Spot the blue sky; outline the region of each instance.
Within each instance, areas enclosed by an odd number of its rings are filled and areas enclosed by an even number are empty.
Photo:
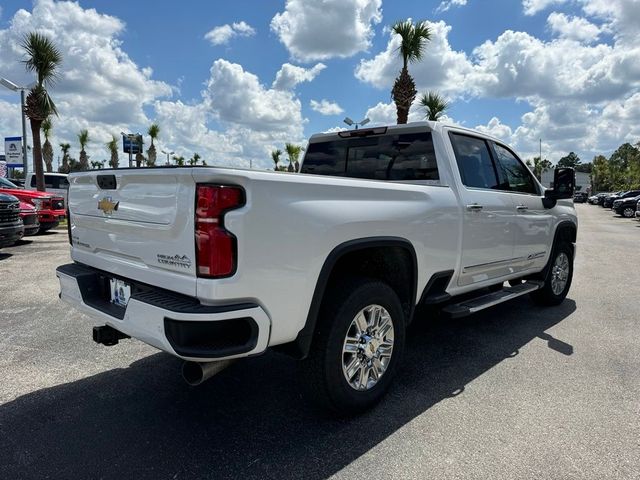
[[[147,2],[82,1],[75,3],[40,0],[34,1],[0,1],[0,75],[22,82],[30,81],[20,63],[19,37],[27,31],[39,28],[59,44],[65,58],[59,83],[51,93],[60,100],[61,116],[55,120],[54,141],[74,141],[79,128],[88,128],[93,139],[89,151],[93,159],[107,158],[103,143],[121,130],[142,131],[154,120],[161,124],[160,146],[188,156],[195,150],[216,164],[245,165],[250,157],[259,166],[270,166],[268,152],[286,141],[303,142],[312,133],[341,127],[345,114],[357,120],[368,115],[374,123],[395,122],[389,92],[399,65],[389,27],[396,20],[408,18],[429,20],[434,35],[424,62],[410,67],[420,91],[434,88],[452,100],[447,121],[487,131],[513,144],[526,157],[537,152],[539,138],[543,139],[544,155],[555,161],[572,149],[587,161],[600,152],[607,154],[625,141],[640,142],[639,45],[640,0],[478,0],[414,1],[365,0],[213,1],[154,2],[152,10]],[[7,91],[0,92],[0,136],[17,135],[16,96]],[[421,118],[420,108],[413,106],[411,120]],[[273,84],[279,71],[282,82]]]

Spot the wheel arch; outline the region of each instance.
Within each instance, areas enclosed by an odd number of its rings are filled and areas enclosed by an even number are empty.
[[[333,279],[349,270],[349,274],[356,274],[384,280],[400,297],[407,322],[412,318],[415,309],[417,286],[417,257],[412,242],[400,237],[367,237],[344,242],[333,249],[326,258],[318,277],[304,327],[300,331],[294,341],[276,348],[297,358],[302,359],[308,355],[314,335],[321,305]]]
[[[575,258],[575,245],[577,238],[577,225],[573,221],[567,220],[563,220],[557,224],[554,234],[554,237],[549,258],[545,267],[541,273],[544,279],[546,277],[549,269],[555,255],[557,245],[561,242],[566,241],[570,246]]]

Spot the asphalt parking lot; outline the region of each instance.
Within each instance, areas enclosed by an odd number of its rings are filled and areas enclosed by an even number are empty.
[[[199,388],[188,387],[180,378],[180,361],[131,339],[111,348],[93,344],[88,319],[59,301],[54,268],[70,260],[65,230],[29,239],[19,246],[0,250],[0,479],[62,478],[71,479],[303,478],[307,479],[342,478],[476,478],[481,479],[548,478],[621,479],[640,478],[640,223],[613,216],[599,206],[577,205],[580,223],[574,284],[563,306],[547,309],[534,306],[527,297],[459,321],[418,319],[410,331],[404,368],[389,395],[377,408],[357,418],[338,420],[324,417],[301,402],[296,385],[296,362],[275,352],[237,363]]]

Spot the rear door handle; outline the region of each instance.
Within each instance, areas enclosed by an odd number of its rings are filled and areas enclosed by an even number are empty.
[[[469,211],[479,211],[483,209],[483,205],[480,205],[476,203],[473,204],[467,205],[466,204],[466,209]]]
[[[519,205],[517,206],[516,207],[517,211],[524,211],[528,210],[529,207],[525,205]]]

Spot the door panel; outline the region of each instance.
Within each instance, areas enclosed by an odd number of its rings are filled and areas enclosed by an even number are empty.
[[[465,207],[463,214],[462,268],[458,282],[460,286],[468,285],[503,276],[512,272],[510,268],[512,264],[515,233],[513,226],[514,216],[513,201],[509,193],[468,189],[464,189],[462,193]],[[482,206],[482,209],[473,208],[474,205]]]
[[[544,208],[541,197],[523,194],[513,193],[512,198],[516,210],[515,233],[515,243],[514,256],[519,259],[514,267],[518,270],[524,270],[532,268],[543,268],[552,242],[552,232],[553,218],[549,210]]]
[[[463,210],[462,266],[457,285],[463,286],[481,282],[509,274],[513,261],[513,254],[515,235],[513,224],[515,220],[515,211],[511,194],[499,191],[498,171],[493,161],[488,142],[483,139],[463,134],[451,133],[450,135],[461,180],[464,186],[461,190]]]
[[[494,152],[501,184],[511,192],[515,214],[514,231],[515,229],[514,266],[517,272],[533,268],[543,268],[551,242],[553,218],[550,213],[542,204],[542,191],[533,175],[519,158],[510,150],[506,147],[497,143],[493,143]]]

